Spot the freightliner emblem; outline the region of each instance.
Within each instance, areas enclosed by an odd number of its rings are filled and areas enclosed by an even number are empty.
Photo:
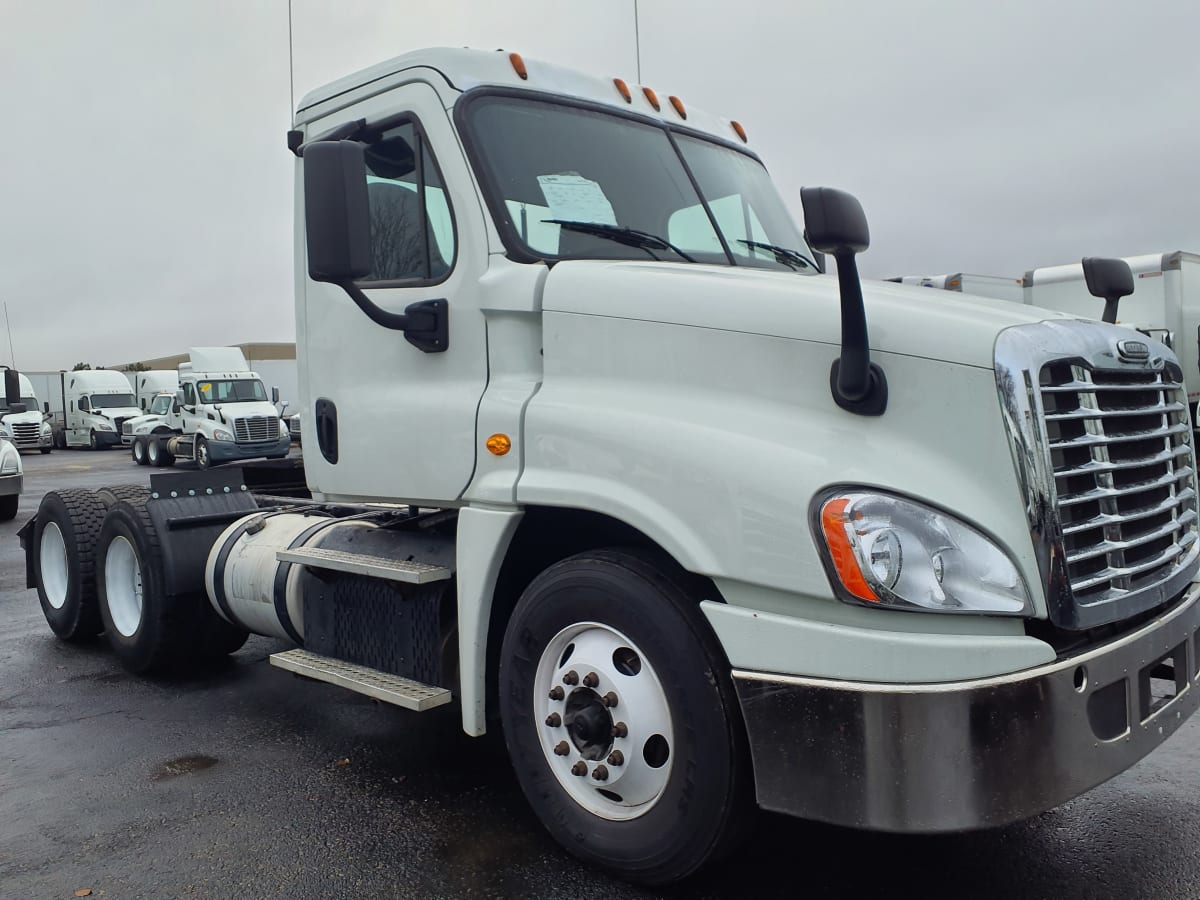
[[[1117,342],[1117,348],[1119,356],[1124,360],[1133,361],[1144,361],[1148,359],[1150,354],[1148,345],[1141,341],[1135,340],[1122,340]]]

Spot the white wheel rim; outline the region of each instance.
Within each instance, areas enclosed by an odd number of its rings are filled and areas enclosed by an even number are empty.
[[[201,467],[207,467],[208,461],[208,453],[206,443],[205,441],[200,441],[197,445],[196,451],[197,461]]]
[[[673,728],[667,699],[655,671],[639,648],[619,631],[600,623],[579,623],[561,631],[548,644],[539,661],[534,684],[534,713],[539,739],[549,767],[565,791],[584,809],[602,818],[617,821],[636,819],[649,811],[664,794],[674,762]],[[610,707],[603,701],[606,697],[617,701]],[[605,730],[609,733],[602,741],[595,738]]]
[[[65,543],[61,531],[56,523],[51,521],[47,523],[43,531],[39,551],[39,559],[42,587],[48,602],[53,609],[60,609],[65,605],[69,581],[67,557]]]
[[[143,457],[145,450],[144,446],[139,442],[135,442],[133,446],[133,453],[134,459],[140,461]]]
[[[133,636],[140,625],[143,607],[143,592],[140,565],[134,548],[126,538],[118,535],[108,546],[105,559],[105,588],[107,605],[113,625],[124,638]]]
[[[157,462],[159,455],[159,447],[157,442],[153,442],[147,447],[148,459],[152,462]]]

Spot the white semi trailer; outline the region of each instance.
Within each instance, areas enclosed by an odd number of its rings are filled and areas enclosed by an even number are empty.
[[[288,142],[297,158],[296,318],[306,446],[303,500],[285,498],[293,462],[153,475],[148,495],[52,491],[22,533],[29,577],[53,631],[68,641],[102,630],[126,667],[145,672],[234,649],[250,630],[295,642],[273,665],[418,711],[454,702],[469,735],[502,726],[515,775],[537,815],[569,851],[643,883],[679,880],[731,846],[755,806],[856,828],[922,833],[999,826],[1059,805],[1122,771],[1171,736],[1200,704],[1196,478],[1180,366],[1168,348],[1122,328],[1009,304],[983,305],[964,316],[961,301],[900,285],[859,282],[855,259],[870,243],[863,209],[846,193],[804,189],[805,241],[738,124],[620,79],[603,80],[503,53],[435,49],[402,56],[319,89],[302,100]],[[835,257],[837,277],[818,273],[815,251]]]

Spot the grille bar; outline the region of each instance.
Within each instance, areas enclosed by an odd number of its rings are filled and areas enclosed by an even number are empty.
[[[1106,409],[1090,408],[1078,408],[1074,410],[1063,412],[1048,413],[1045,417],[1047,421],[1066,421],[1103,418],[1103,419],[1175,413],[1186,412],[1187,406],[1176,402],[1170,403],[1161,403],[1154,406]]]
[[[1077,594],[1090,588],[1101,585],[1123,577],[1127,578],[1150,571],[1170,562],[1184,553],[1193,541],[1182,541],[1170,546],[1156,557],[1133,566],[1107,568],[1096,575],[1079,581],[1072,581],[1072,586]]]
[[[1178,385],[1165,381],[1100,384],[1089,381],[1080,381],[1075,380],[1061,384],[1043,385],[1042,394],[1066,393],[1101,390],[1105,392],[1140,392],[1162,390],[1174,390]]]
[[[1068,563],[1072,564],[1119,551],[1125,551],[1154,541],[1165,536],[1176,534],[1196,520],[1196,514],[1191,511],[1161,527],[1143,533],[1135,538],[1124,540],[1104,541],[1089,548],[1067,556]]]
[[[1097,487],[1081,493],[1060,496],[1059,507],[1068,507],[1103,499],[1113,499],[1129,496],[1156,488],[1165,487],[1193,474],[1191,467],[1184,467],[1167,473],[1153,480],[1141,482],[1125,487]]]
[[[1051,439],[1048,446],[1053,450],[1123,443],[1182,435],[1190,431],[1190,424],[1180,422],[1172,425],[1145,431],[1138,431],[1126,432],[1116,435],[1094,434],[1087,434],[1067,439]]]
[[[1170,449],[1164,450],[1150,456],[1133,458],[1116,462],[1109,461],[1103,462],[1092,459],[1078,466],[1056,470],[1055,477],[1060,478],[1128,470],[1152,466],[1170,461],[1178,457],[1188,455],[1188,448],[1185,444]]]
[[[1155,505],[1117,515],[1102,513],[1092,518],[1064,527],[1063,532],[1068,537],[1095,528],[1107,525],[1132,522],[1169,512],[1182,503],[1187,503],[1194,500],[1195,493],[1190,487]]]

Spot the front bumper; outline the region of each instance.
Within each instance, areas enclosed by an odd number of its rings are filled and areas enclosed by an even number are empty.
[[[1024,819],[1062,804],[1122,772],[1166,740],[1200,705],[1200,582],[1165,613],[1130,634],[1080,655],[1011,675],[944,684],[899,685],[854,683],[740,671],[733,672],[751,748],[760,807],[845,826],[900,832],[944,832],[996,826]]]
[[[14,474],[10,475],[0,475],[0,496],[20,495],[23,490],[23,474]]]
[[[240,460],[266,457],[275,458],[286,456],[290,452],[291,444],[290,436],[284,436],[275,441],[261,442],[250,444],[239,444],[234,442],[212,440],[208,441],[209,456],[213,463],[221,463],[233,460]]]
[[[122,441],[119,433],[110,431],[95,430],[97,447],[110,447],[115,446]]]

